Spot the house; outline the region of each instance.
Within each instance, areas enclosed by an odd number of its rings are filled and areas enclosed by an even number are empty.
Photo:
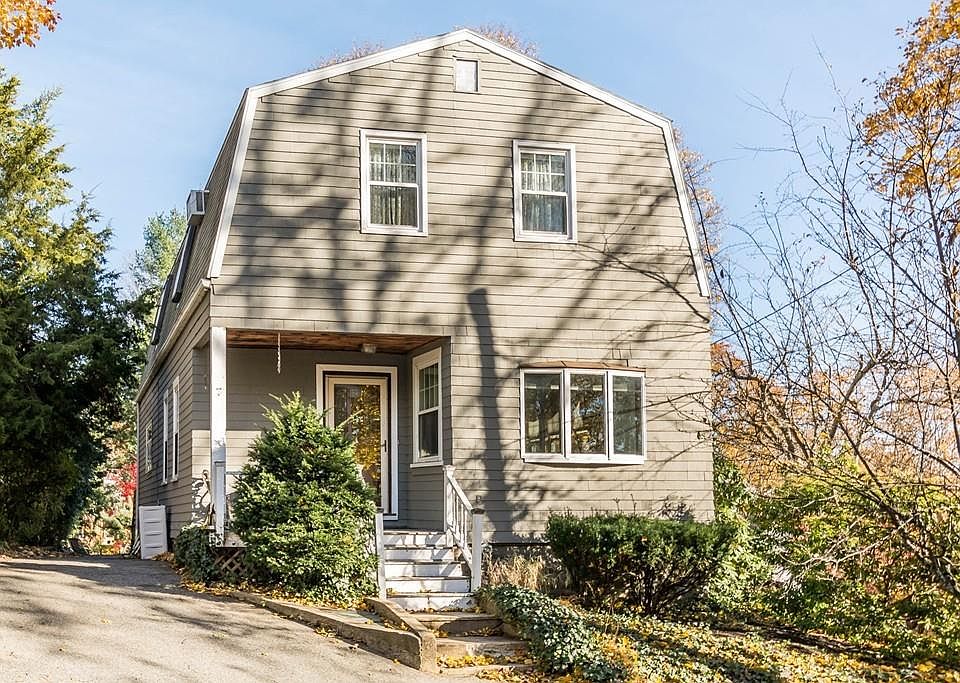
[[[141,505],[166,505],[170,535],[211,511],[217,532],[229,533],[229,490],[274,397],[296,391],[321,407],[333,424],[359,412],[354,428],[364,475],[380,492],[385,527],[442,532],[456,515],[452,507],[476,508],[483,541],[493,548],[538,540],[550,512],[612,510],[650,513],[683,510],[702,520],[713,514],[711,445],[699,401],[709,374],[709,307],[706,277],[669,120],[468,30],[458,31],[252,87],[245,92],[204,190],[191,193],[188,231],[166,284],[138,400]]]

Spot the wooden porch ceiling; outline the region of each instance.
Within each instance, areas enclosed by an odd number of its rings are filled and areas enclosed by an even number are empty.
[[[376,352],[389,353],[405,353],[442,338],[437,336],[413,335],[371,334],[313,332],[238,329],[228,329],[226,334],[228,347],[257,348],[277,348],[279,333],[281,349],[294,349],[344,351],[361,351],[364,344],[373,344],[376,348]]]

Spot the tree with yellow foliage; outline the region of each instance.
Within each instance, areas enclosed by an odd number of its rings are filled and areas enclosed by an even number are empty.
[[[22,45],[35,46],[42,29],[53,31],[60,19],[60,14],[54,10],[56,0],[0,0],[0,48],[14,48]]]

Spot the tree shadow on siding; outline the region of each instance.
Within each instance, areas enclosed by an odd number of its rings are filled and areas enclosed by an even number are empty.
[[[246,248],[269,247],[267,259],[252,252],[236,267],[247,286],[238,290],[242,318],[277,328],[436,335],[450,338],[456,391],[472,393],[469,405],[459,395],[450,402],[457,475],[471,498],[482,495],[493,529],[536,531],[548,507],[594,506],[586,497],[642,497],[651,510],[661,496],[647,481],[684,453],[654,453],[641,468],[605,467],[601,471],[520,463],[519,366],[530,361],[559,359],[630,361],[647,368],[651,396],[668,392],[675,379],[658,370],[680,362],[707,328],[706,305],[698,295],[660,131],[611,108],[488,54],[481,95],[453,93],[451,57],[462,48],[450,47],[267,97],[260,102],[233,226]],[[359,130],[363,128],[428,133],[430,237],[359,234]],[[575,246],[513,242],[512,140],[575,141],[578,155],[579,244]],[[523,90],[501,88],[513,78],[530,86]],[[479,377],[472,377],[470,357],[477,358]],[[609,135],[598,128],[598,120],[617,131]],[[593,480],[593,487],[584,495],[583,480]]]

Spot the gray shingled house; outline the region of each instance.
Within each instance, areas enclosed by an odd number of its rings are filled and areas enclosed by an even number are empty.
[[[465,586],[478,545],[535,542],[551,511],[621,510],[653,513],[682,507],[700,519],[713,516],[711,447],[697,395],[709,374],[709,312],[706,277],[669,120],[470,31],[461,30],[246,89],[204,189],[189,194],[189,228],[164,290],[138,400],[139,498],[141,505],[165,505],[170,536],[188,523],[206,518],[228,539],[231,484],[274,396],[299,391],[337,424],[350,416],[363,476],[380,491],[387,549],[385,572],[397,593],[416,592],[403,578],[435,576],[434,601]]]

